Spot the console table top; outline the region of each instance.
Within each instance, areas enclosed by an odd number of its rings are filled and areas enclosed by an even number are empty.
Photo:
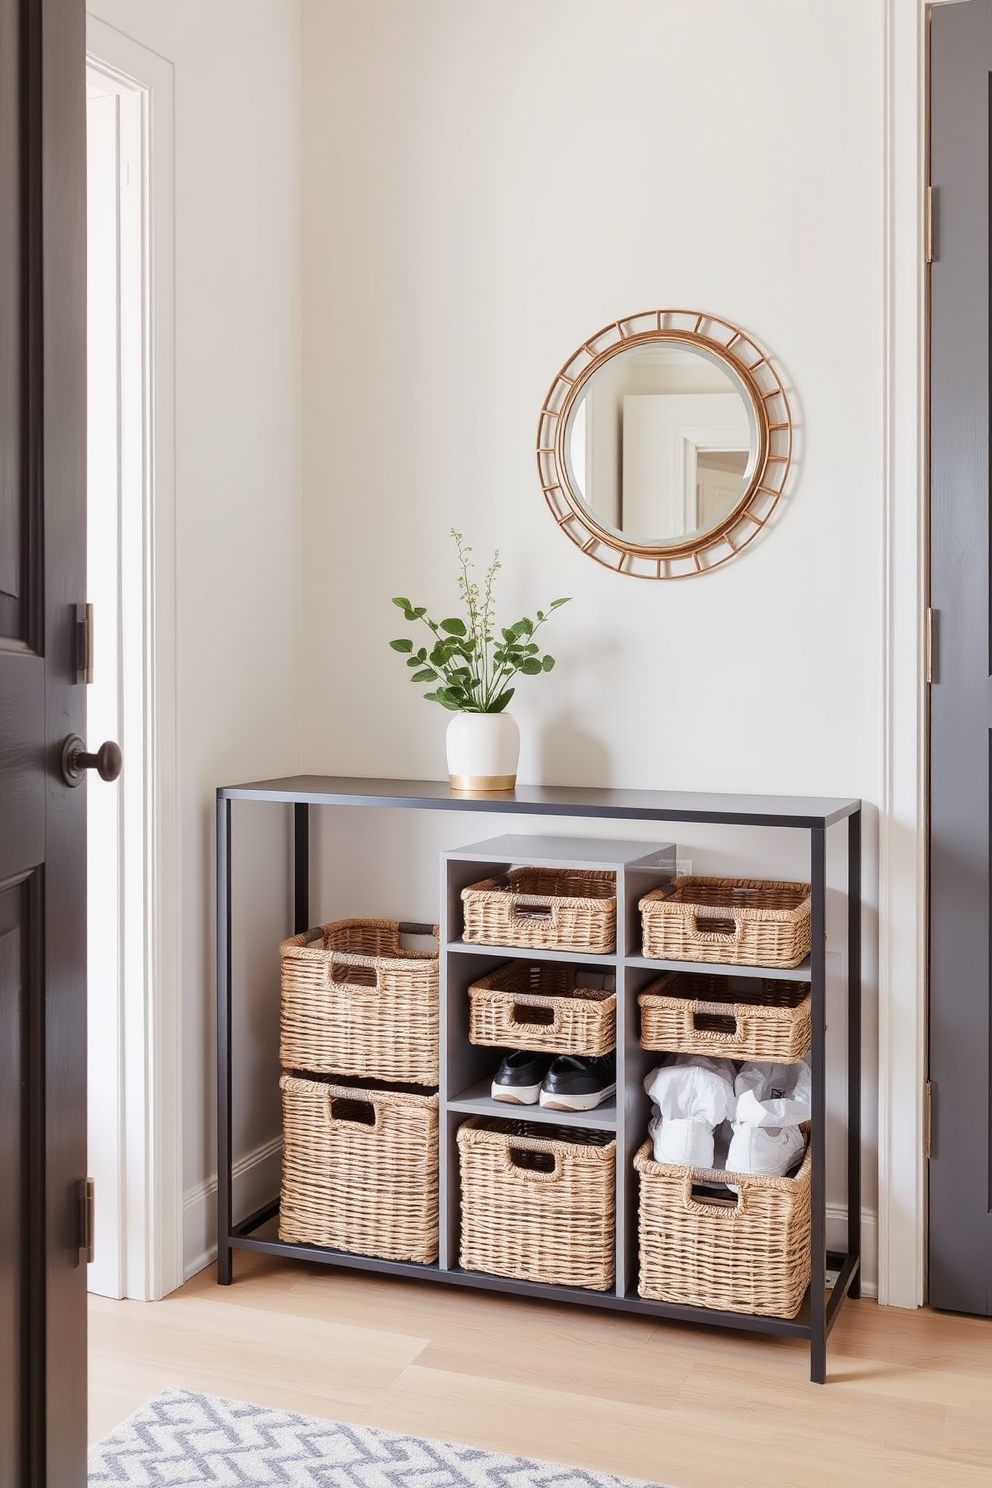
[[[515,815],[552,816],[788,827],[809,829],[828,827],[860,811],[861,800],[847,798],[657,791],[584,787],[518,785],[514,791],[491,793],[455,792],[443,781],[299,775],[221,787],[217,791],[219,800],[250,800],[319,805],[371,806],[480,812],[491,811]]]

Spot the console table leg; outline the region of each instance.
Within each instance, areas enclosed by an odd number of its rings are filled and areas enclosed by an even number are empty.
[[[861,1027],[862,1019],[861,996],[861,813],[859,809],[848,818],[848,1252],[860,1258],[861,1250]],[[847,1295],[855,1299],[861,1297],[861,1268],[859,1264]]]
[[[294,813],[294,934],[301,934],[310,928],[309,861],[309,804],[296,802],[293,807]]]
[[[217,892],[216,896],[217,1002],[217,1176],[218,1285],[230,1285],[233,1278],[233,1250],[229,1243],[232,1221],[233,1189],[232,1160],[232,979],[231,956],[232,932],[231,879],[231,844],[232,802],[218,795],[217,806],[216,854]]]
[[[825,828],[815,826],[810,833],[811,870],[811,936],[812,1088],[811,1129],[812,1164],[811,1185],[811,1264],[810,1295],[811,1355],[811,1382],[826,1383],[826,1189],[825,1156],[826,1118],[825,1079],[826,998],[825,993]]]

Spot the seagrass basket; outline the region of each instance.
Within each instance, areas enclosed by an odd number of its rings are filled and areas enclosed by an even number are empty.
[[[498,969],[467,988],[470,1001],[469,1040],[474,1044],[595,1057],[608,1053],[615,1047],[616,995],[614,988],[579,985],[576,979],[583,974],[574,966],[548,962],[516,961]]]
[[[644,956],[664,959],[793,968],[798,965],[810,951],[810,885],[805,883],[688,876],[653,891],[640,900]]]
[[[464,925],[463,937],[466,942],[538,949],[580,950],[596,954],[611,954],[616,946],[616,874],[611,871],[523,867],[510,870],[504,877],[489,879],[463,889]]]
[[[284,1145],[278,1234],[281,1241],[312,1244],[363,1255],[430,1264],[438,1255],[438,1096],[327,1083],[283,1074],[280,1083],[283,1106]]]
[[[372,919],[344,919],[312,929],[280,945],[282,980],[280,1062],[285,1069],[430,1085],[439,1083],[439,952],[402,949],[400,935],[438,936],[437,926]]]
[[[731,978],[714,974],[669,972],[651,984],[637,997],[641,1012],[641,1044],[644,1049],[742,1059],[789,1063],[798,1061],[809,1050],[811,1039],[811,1002],[809,984],[777,979],[748,978],[747,990],[734,986]]]
[[[498,1123],[487,1118],[472,1118],[457,1130],[461,1185],[460,1263],[463,1269],[549,1284],[604,1291],[613,1286],[615,1271],[615,1139],[606,1133],[525,1122]]]
[[[801,1307],[810,1279],[811,1153],[808,1147],[795,1178],[742,1175],[654,1162],[650,1140],[635,1154],[634,1165],[640,1177],[639,1216],[639,1295],[648,1299],[763,1316],[794,1317]],[[693,1186],[702,1183],[723,1185],[729,1181],[740,1190],[721,1199],[694,1197]]]

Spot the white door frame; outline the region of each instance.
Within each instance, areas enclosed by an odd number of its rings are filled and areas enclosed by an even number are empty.
[[[144,636],[143,758],[124,760],[133,780],[140,773],[142,876],[139,946],[128,946],[116,1059],[123,1093],[118,1169],[121,1175],[121,1290],[139,1300],[156,1300],[182,1284],[182,1097],[180,995],[179,799],[176,697],[174,339],[174,84],[172,64],[96,17],[87,16],[87,64],[114,90],[140,99],[142,197],[144,202],[141,391],[142,458],[141,462]]]

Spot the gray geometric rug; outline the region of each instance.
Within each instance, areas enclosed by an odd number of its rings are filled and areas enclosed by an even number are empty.
[[[89,1451],[89,1486],[125,1485],[129,1488],[207,1488],[258,1488],[263,1485],[285,1485],[289,1488],[652,1488],[633,1479],[362,1426],[335,1422],[172,1388],[155,1398]]]

